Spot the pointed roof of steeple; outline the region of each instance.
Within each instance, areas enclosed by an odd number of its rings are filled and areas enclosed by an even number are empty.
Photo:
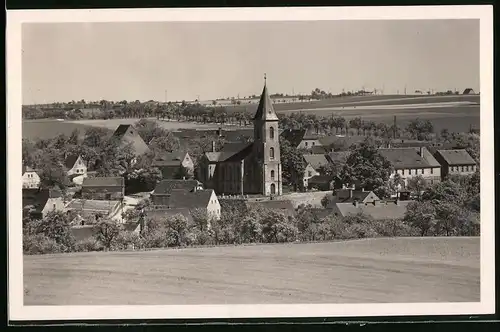
[[[267,84],[265,82],[264,86],[260,99],[259,104],[257,110],[253,119],[256,120],[272,121],[276,121],[279,119],[278,118],[274,110],[271,98],[269,96],[267,88]]]

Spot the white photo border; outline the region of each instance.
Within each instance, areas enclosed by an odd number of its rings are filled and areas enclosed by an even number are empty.
[[[470,315],[493,314],[495,310],[495,296],[494,161],[493,94],[493,7],[489,5],[473,5],[469,6],[416,6],[394,7],[298,7],[276,8],[176,9],[35,10],[7,11],[7,103],[8,223],[8,284],[9,320],[17,321],[134,319],[207,319],[321,317],[364,317],[387,316],[450,315]],[[22,104],[21,45],[23,23],[88,22],[149,22],[172,21],[198,22],[221,21],[283,21],[338,20],[425,20],[445,19],[478,19],[480,23],[480,81],[481,117],[480,121],[481,143],[481,237],[480,302],[472,303],[331,304],[185,305],[141,306],[23,306],[23,275],[21,173]]]

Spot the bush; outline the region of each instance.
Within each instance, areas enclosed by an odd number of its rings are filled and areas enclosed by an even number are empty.
[[[113,242],[111,249],[114,250],[136,249],[140,249],[144,247],[144,241],[142,237],[138,234],[133,232],[124,231],[120,231],[120,232],[117,236]]]
[[[388,237],[401,237],[418,236],[420,231],[416,228],[409,225],[400,219],[390,219],[388,220],[377,220],[372,223],[374,229],[379,236]]]
[[[370,238],[374,238],[379,236],[379,235],[374,229],[371,223],[354,223],[349,225],[348,225],[345,230],[341,235],[342,240],[343,239],[353,239]]]
[[[55,240],[48,237],[43,234],[39,233],[40,234],[31,234],[23,236],[23,253],[28,255],[49,254],[64,252],[67,250],[63,245],[57,243]]]
[[[104,250],[104,246],[98,241],[93,237],[91,237],[86,239],[79,241],[75,244],[75,251],[78,252],[89,252],[100,251]]]

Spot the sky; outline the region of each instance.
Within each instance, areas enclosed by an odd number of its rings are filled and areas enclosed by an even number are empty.
[[[372,21],[240,22],[143,22],[79,23],[23,23],[22,44],[22,68],[23,104],[78,100],[170,100],[209,100],[217,98],[257,95],[262,91],[265,72],[270,93],[309,93],[316,88],[335,93],[365,88],[366,90],[383,89],[385,94],[403,94],[406,85],[407,94],[419,89],[441,91],[470,88],[479,91],[479,20],[417,20],[385,21]]]

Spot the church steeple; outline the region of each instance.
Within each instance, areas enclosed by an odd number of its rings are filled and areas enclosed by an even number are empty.
[[[271,98],[269,96],[267,88],[267,78],[265,73],[264,78],[264,87],[260,99],[258,107],[253,120],[274,121],[279,120],[274,110]]]

